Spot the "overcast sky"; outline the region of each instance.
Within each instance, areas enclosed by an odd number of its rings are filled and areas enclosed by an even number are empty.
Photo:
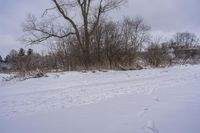
[[[200,10],[199,6],[200,4],[200,0],[129,0],[127,4],[122,7],[121,9],[114,13],[114,18],[122,18],[122,16],[139,16],[143,17],[146,23],[152,27],[152,32],[156,34],[162,34],[170,35],[178,31],[183,32],[181,31],[193,32],[200,36],[200,19],[199,14]],[[39,16],[40,16],[43,10],[51,6],[51,0],[0,0],[0,55],[5,56],[5,54],[8,54],[11,49],[17,49],[26,46],[18,41],[23,34],[21,26],[27,15],[30,12]]]

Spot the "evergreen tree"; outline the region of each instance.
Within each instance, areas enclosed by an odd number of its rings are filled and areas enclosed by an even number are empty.
[[[33,49],[29,48],[31,49],[28,49],[27,54],[29,56],[33,55]]]
[[[11,60],[10,54],[9,56],[8,54],[5,58],[5,63],[9,63]]]
[[[25,56],[25,50],[22,48],[20,48],[18,55],[18,56],[22,56],[20,57]]]
[[[0,62],[3,62],[3,59],[0,54]]]

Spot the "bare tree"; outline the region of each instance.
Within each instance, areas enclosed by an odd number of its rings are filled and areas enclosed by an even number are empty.
[[[104,39],[105,39],[104,37],[106,29],[106,23],[107,23],[103,18],[97,27],[94,34],[92,39],[93,43],[97,44],[94,46],[95,59],[97,62],[98,67],[99,65],[102,66],[104,58],[103,54],[104,44]]]
[[[155,67],[157,67],[162,63],[162,59],[163,53],[161,46],[161,37],[156,37],[156,38],[151,40],[150,44],[147,49],[147,52],[146,59],[149,64]]]
[[[185,32],[180,32],[176,33],[170,43],[170,47],[173,48],[175,57],[178,60],[183,59],[184,62],[188,60],[187,59],[191,58],[196,55],[195,48],[196,47],[199,45],[200,41],[198,37],[193,33]]]
[[[53,4],[56,6],[45,10],[44,14],[42,15],[44,16],[49,12],[52,10],[56,10],[58,14],[57,15],[53,20],[43,20],[42,22],[38,22],[36,18],[32,15],[29,15],[25,25],[24,26],[24,31],[29,35],[25,37],[24,41],[30,44],[40,43],[51,38],[58,38],[62,39],[73,35],[74,36],[76,37],[78,45],[81,50],[83,57],[85,67],[88,67],[90,62],[90,45],[91,37],[95,31],[97,27],[102,16],[103,15],[111,10],[112,10],[121,6],[125,1],[126,0],[52,0]],[[61,18],[63,19],[61,21],[65,23],[64,27],[57,23],[55,25],[55,22],[61,22],[56,19]],[[78,17],[73,17],[76,15]]]
[[[173,57],[174,59],[173,52],[173,51],[170,46],[168,42],[163,42],[162,38],[161,36],[157,36],[159,37],[152,38],[150,42],[150,44],[147,49],[146,59],[149,64],[153,66],[158,67],[161,65],[171,65],[172,63]]]
[[[173,41],[175,45],[175,47],[179,47],[190,48],[195,46],[199,44],[199,38],[197,38],[197,36],[195,34],[186,32],[178,32],[178,34],[177,32],[175,36],[174,34],[174,38]]]
[[[108,22],[105,26],[106,27],[104,37],[104,41],[103,46],[104,44],[104,50],[106,57],[107,61],[108,60],[110,68],[113,68],[113,66],[117,66],[118,65],[117,62],[121,62],[120,61],[119,57],[121,57],[121,52],[120,54],[121,48],[121,43],[120,36],[121,38],[120,33],[119,27],[116,23],[112,22]]]
[[[137,17],[133,19],[127,17],[123,20],[122,27],[122,35],[125,53],[127,61],[125,61],[129,63],[129,65],[134,62],[137,56],[137,52],[141,49],[145,42],[149,41],[150,37],[148,31],[149,33],[150,28],[151,27],[145,24],[143,19],[138,17]]]

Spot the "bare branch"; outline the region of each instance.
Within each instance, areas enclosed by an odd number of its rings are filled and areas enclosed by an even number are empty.
[[[70,31],[71,30],[66,31],[62,30],[59,30],[59,28],[50,23],[44,22],[37,23],[37,19],[33,16],[29,15],[29,18],[28,16],[26,24],[24,24],[24,28],[23,30],[31,35],[33,36],[31,37],[26,37],[23,39],[25,42],[30,44],[39,43],[53,37],[58,38],[65,38],[71,35],[75,35],[75,33]],[[57,29],[54,28],[56,27]],[[61,27],[60,29],[62,29]]]
[[[60,13],[63,17],[65,19],[71,24],[74,29],[76,33],[77,38],[81,46],[81,43],[80,34],[77,26],[73,20],[65,14],[65,12],[62,7],[63,6],[59,6],[61,5],[56,1],[58,0],[53,0],[53,1],[56,6],[56,7]]]

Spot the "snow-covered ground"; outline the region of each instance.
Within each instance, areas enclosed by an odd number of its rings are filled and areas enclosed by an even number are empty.
[[[49,73],[47,77],[22,81],[13,80],[8,82],[1,81],[6,75],[0,73],[0,133],[200,133],[200,65],[189,66],[177,66],[169,68],[159,69],[152,69],[137,71],[120,71],[98,72],[94,73],[90,72],[86,73],[77,72],[55,73]]]

